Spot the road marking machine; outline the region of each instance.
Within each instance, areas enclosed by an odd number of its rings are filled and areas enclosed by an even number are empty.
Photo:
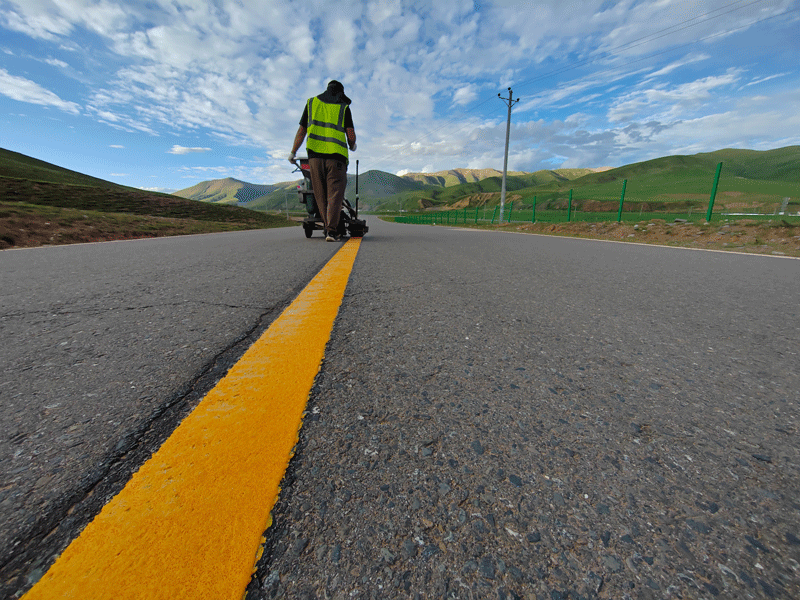
[[[302,224],[306,237],[311,238],[315,230],[324,230],[324,225],[315,200],[310,174],[310,167],[308,158],[297,157],[299,168],[303,176],[303,181],[298,187],[299,201],[305,205],[308,215],[303,219]],[[359,201],[358,182],[358,161],[356,161],[356,185],[355,208],[345,197],[337,231],[338,236],[362,237],[367,233],[368,227],[365,220],[358,218],[358,205]]]

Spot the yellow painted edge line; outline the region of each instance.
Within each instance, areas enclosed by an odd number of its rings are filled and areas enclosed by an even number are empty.
[[[264,531],[271,525],[270,512],[278,498],[279,486],[295,446],[310,390],[318,373],[361,241],[355,238],[348,241],[290,305],[175,430],[162,446],[69,546],[37,584],[24,596],[25,600],[82,598],[95,600],[208,598],[241,600],[262,550]]]

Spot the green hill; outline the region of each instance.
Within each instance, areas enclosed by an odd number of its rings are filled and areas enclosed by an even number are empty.
[[[632,164],[598,173],[587,174],[578,180],[581,184],[600,183],[646,176],[659,178],[680,176],[691,177],[700,174],[705,177],[709,170],[713,170],[719,162],[723,162],[725,175],[754,180],[764,180],[794,182],[800,181],[800,146],[793,146],[774,150],[764,151],[729,149],[693,155],[675,155]]]
[[[252,202],[276,190],[279,186],[273,185],[260,185],[247,183],[233,178],[224,179],[202,182],[192,187],[173,193],[177,196],[194,200],[226,204],[243,204]]]
[[[800,195],[800,145],[765,151],[727,149],[693,155],[668,156],[596,172],[590,169],[559,169],[538,171],[534,173],[510,172],[507,178],[507,201],[530,206],[535,198],[542,208],[565,204],[569,190],[573,189],[576,206],[619,202],[622,180],[627,180],[626,201],[645,203],[682,202],[689,205],[707,202],[717,162],[724,162],[718,197],[723,206],[752,205],[770,206],[789,197],[793,206]],[[145,192],[81,174],[0,148],[0,177],[52,184],[121,191],[129,195],[125,203],[112,202],[112,195],[84,194],[84,203],[100,210],[147,214],[164,214],[167,206],[177,207],[176,202],[203,201],[168,210],[206,213],[209,205],[234,210],[253,209],[240,214],[246,220],[266,210],[300,209],[295,190],[301,179],[269,185],[252,184],[231,178],[203,182],[170,195]],[[500,199],[501,173],[493,169],[454,169],[431,174],[407,174],[402,177],[373,169],[359,175],[360,208],[367,210],[432,210],[497,205]],[[355,198],[355,174],[349,174],[347,196],[352,202]],[[207,213],[202,219],[229,219],[233,213]],[[74,193],[66,193],[72,203],[76,202]]]
[[[422,189],[397,193],[384,199],[376,206],[381,210],[410,210],[472,207],[498,204],[502,188],[502,173],[494,172],[499,173],[476,181],[448,186],[426,186]],[[512,172],[507,175],[506,182],[507,193],[537,188],[557,189],[561,185],[592,173],[592,169],[559,169],[555,170],[543,170],[532,173]]]
[[[122,189],[126,187],[73,171],[6,149],[0,148],[0,176],[34,181],[86,186],[115,189]]]
[[[0,149],[0,248],[172,235],[273,227],[287,225],[287,219],[244,208],[203,202],[123,186],[66,169],[5,149]]]
[[[706,158],[715,164],[722,161],[727,172],[739,177],[753,179],[793,182],[800,182],[800,146],[791,146],[773,150],[761,151],[734,149],[725,149],[714,152],[697,154],[697,158]]]
[[[499,192],[501,188],[502,173],[493,169],[456,169],[432,174],[408,174],[400,176],[377,170],[371,170],[359,174],[359,188],[360,206],[367,210],[376,210],[391,207],[406,207],[408,197],[413,199],[410,204],[416,206],[419,198],[437,205],[455,201],[466,195]],[[203,182],[175,193],[182,197],[209,202],[222,203],[237,203],[255,210],[282,210],[288,204],[290,209],[299,207],[295,188],[302,180],[278,183],[271,186],[260,186],[229,178]],[[511,172],[507,178],[507,189],[519,189],[530,186],[571,180],[594,171],[588,169],[559,169],[539,171],[535,173]],[[347,197],[352,203],[355,198],[355,173],[348,175]]]
[[[490,177],[502,176],[502,172],[492,169],[453,169],[429,174],[427,173],[408,173],[402,176],[402,178],[418,182],[424,185],[446,187],[468,183],[474,183]]]
[[[292,210],[301,209],[296,190],[302,179],[279,183],[269,186],[259,186],[230,179],[207,181],[175,193],[183,197],[210,202],[238,203],[254,210],[283,210],[286,205]],[[367,209],[380,203],[381,199],[398,193],[423,189],[424,185],[418,182],[381,171],[372,170],[359,174],[359,194],[361,201],[360,206]],[[348,182],[346,196],[352,203],[355,199],[355,173],[348,174]],[[251,199],[245,199],[249,193]]]
[[[720,208],[752,207],[767,210],[787,197],[797,200],[800,195],[800,147],[796,146],[770,151],[757,151],[730,149],[694,155],[675,155],[631,164],[597,173],[592,173],[556,187],[540,186],[522,190],[521,203],[531,203],[533,195],[545,207],[563,203],[569,188],[573,189],[575,201],[579,207],[586,203],[618,202],[623,180],[627,180],[625,202],[640,203],[683,203],[686,207],[706,204],[709,199],[717,164],[723,163],[717,198]]]
[[[535,198],[539,208],[565,208],[572,188],[574,207],[583,210],[609,210],[619,202],[623,180],[627,180],[625,202],[646,204],[653,208],[664,203],[678,203],[686,207],[707,205],[717,164],[724,162],[717,197],[718,207],[732,209],[752,207],[762,211],[771,211],[778,207],[784,198],[791,198],[790,205],[797,205],[800,194],[800,145],[768,151],[728,149],[688,156],[680,155],[664,157],[597,172],[586,169],[565,169],[510,175],[507,179],[507,201],[518,207],[531,206]],[[435,210],[498,205],[500,200],[500,178],[492,177],[479,182],[399,194],[386,199],[380,208],[396,210]]]

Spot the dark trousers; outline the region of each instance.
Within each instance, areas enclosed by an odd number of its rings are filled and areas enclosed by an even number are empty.
[[[311,181],[317,207],[324,224],[326,234],[336,234],[339,223],[347,181],[347,167],[346,162],[329,158],[309,158]]]

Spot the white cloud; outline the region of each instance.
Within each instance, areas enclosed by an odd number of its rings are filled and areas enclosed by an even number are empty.
[[[210,152],[212,148],[194,147],[185,147],[178,145],[174,145],[167,153],[178,155],[184,155],[192,153],[201,153]]]
[[[162,193],[171,194],[179,190],[178,189],[159,187],[139,187],[139,189],[146,191]]]
[[[514,109],[510,162],[520,168],[559,160],[609,163],[609,157],[622,156],[626,144],[638,152],[667,146],[667,134],[681,130],[681,124],[726,112],[716,103],[742,89],[771,89],[793,85],[794,67],[757,68],[747,53],[723,55],[715,39],[697,41],[714,34],[736,28],[796,6],[798,0],[729,5],[728,0],[706,0],[691,5],[682,0],[567,1],[551,0],[524,3],[508,0],[442,2],[399,0],[307,0],[301,11],[291,0],[222,0],[218,2],[89,0],[0,0],[0,26],[35,38],[50,65],[66,69],[84,90],[81,107],[34,83],[25,71],[0,71],[0,93],[89,117],[117,130],[175,139],[194,139],[202,146],[256,148],[267,164],[244,171],[265,178],[290,178],[285,160],[306,98],[322,92],[328,80],[336,78],[346,85],[359,138],[359,158],[385,170],[439,170],[467,164],[497,168],[502,162],[506,109],[495,95],[510,86],[522,101]],[[210,147],[186,148],[176,144],[169,153],[211,152]],[[787,17],[773,26],[789,30],[798,20]],[[779,126],[763,136],[783,139],[787,131]],[[707,141],[727,138],[723,130]],[[790,106],[774,109],[790,116]],[[774,118],[759,122],[773,128]],[[723,128],[721,121],[704,121]]]
[[[43,61],[46,63],[52,66],[59,67],[57,68],[65,69],[69,67],[69,64],[64,61],[57,59],[50,58]]]
[[[764,83],[771,80],[781,78],[790,74],[788,73],[780,73],[772,75],[766,77],[762,77],[754,80],[744,85],[744,87],[748,87],[759,84]]]
[[[122,145],[109,145],[110,148],[119,149],[123,149],[126,147]]]
[[[694,55],[689,55],[680,60],[671,63],[651,73],[648,78],[656,78],[663,77],[675,71],[683,68],[689,65],[707,60],[711,58],[709,54],[698,54]]]
[[[77,115],[81,112],[78,104],[63,100],[53,92],[28,79],[12,75],[4,69],[0,69],[0,93],[16,101],[54,107],[69,113]]]
[[[231,167],[223,166],[194,166],[192,167],[182,167],[180,171],[188,172],[211,173],[224,173],[229,171]]]
[[[326,33],[327,41],[327,46],[323,51],[324,60],[329,73],[346,72],[351,71],[355,63],[356,40],[358,32],[351,19],[351,14],[345,17],[336,19],[329,25]]]
[[[11,30],[26,34],[35,39],[54,40],[58,37],[68,35],[74,26],[71,21],[60,14],[58,9],[48,0],[32,0],[28,2],[8,2],[11,7],[3,11],[2,16],[4,26]]]
[[[477,98],[478,92],[477,87],[471,83],[457,89],[453,95],[453,103],[460,105],[467,105],[473,102]]]
[[[655,118],[661,120],[678,120],[692,114],[691,112],[705,107],[712,98],[712,93],[719,93],[721,88],[732,87],[741,79],[741,72],[736,69],[730,69],[723,75],[709,76],[678,85],[661,84],[647,89],[640,89],[613,103],[608,112],[609,121],[617,123],[636,119],[647,120]]]

